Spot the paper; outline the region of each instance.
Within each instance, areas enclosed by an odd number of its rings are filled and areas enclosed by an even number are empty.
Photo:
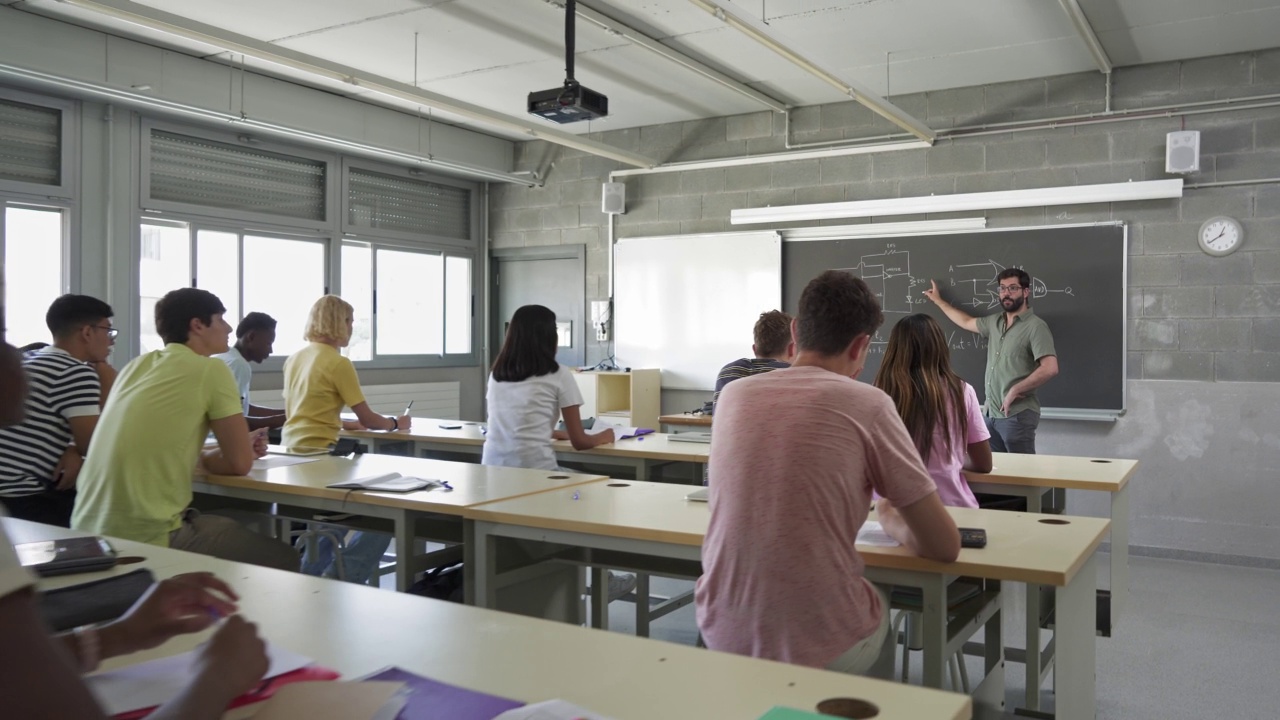
[[[85,681],[108,716],[160,705],[177,696],[191,681],[195,675],[194,666],[197,651],[184,653],[86,677]],[[272,678],[298,669],[312,663],[311,659],[269,643],[265,647],[270,662],[266,678]]]
[[[881,523],[877,521],[867,520],[857,534],[856,544],[878,547],[895,547],[900,546],[900,543],[885,532]]]
[[[592,712],[563,700],[556,699],[542,702],[510,710],[494,717],[493,720],[611,720],[608,717]]]
[[[302,457],[323,456],[329,454],[329,450],[325,448],[293,447],[287,447],[279,445],[268,445],[268,455],[298,456]]]
[[[427,488],[438,487],[447,487],[440,481],[407,476],[392,472],[327,485],[328,488],[343,489],[357,489],[386,492],[410,492]]]
[[[408,698],[402,683],[394,682],[304,682],[281,687],[272,698],[261,704],[252,720],[295,720],[300,717],[309,720],[376,720],[380,718],[394,719],[404,707]]]
[[[315,456],[269,455],[256,459],[253,464],[253,470],[267,470],[269,469],[313,462],[317,461],[321,457]]]

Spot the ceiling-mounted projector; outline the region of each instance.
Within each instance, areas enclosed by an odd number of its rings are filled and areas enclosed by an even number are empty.
[[[608,115],[608,97],[582,86],[574,78],[576,0],[566,0],[565,44],[566,52],[566,77],[561,87],[529,93],[527,101],[528,112],[560,124],[600,118]]]

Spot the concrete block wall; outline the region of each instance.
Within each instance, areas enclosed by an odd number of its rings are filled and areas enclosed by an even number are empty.
[[[1134,488],[1134,544],[1280,564],[1280,532],[1271,509],[1280,506],[1280,409],[1280,184],[1245,184],[1189,191],[1179,200],[988,211],[989,226],[1003,227],[1117,220],[1130,224],[1129,349],[1129,414],[1114,424],[1045,421],[1040,433],[1040,452],[1139,458],[1143,467]],[[1188,184],[1280,178],[1280,106],[1173,118],[1153,114],[1131,120],[944,139],[929,149],[627,178],[627,213],[617,218],[616,237],[728,231],[730,209],[750,207],[1163,179],[1165,133],[1182,129],[1201,130],[1201,169]],[[570,243],[587,245],[588,300],[605,299],[608,292],[607,220],[600,210],[600,185],[617,163],[533,141],[516,147],[518,166],[548,172],[543,188],[494,187],[490,203],[493,247]],[[894,103],[940,129],[1104,112],[1105,86],[1100,73],[1081,74],[894,97]],[[1112,108],[1122,110],[1280,93],[1280,48],[1266,51],[1115,70]],[[594,137],[668,163],[784,150],[782,117],[764,112],[597,133]],[[797,109],[792,116],[793,143],[865,138],[897,130],[852,101]],[[1198,249],[1196,235],[1203,220],[1215,215],[1232,215],[1245,225],[1244,249],[1226,258],[1210,258]],[[664,391],[664,412],[700,405],[699,393]],[[1075,512],[1106,513],[1105,498],[1072,500]],[[608,356],[609,346],[591,344],[589,362]],[[1248,398],[1245,405],[1224,398]]]

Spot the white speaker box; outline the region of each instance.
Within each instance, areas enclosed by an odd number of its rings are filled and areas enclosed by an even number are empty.
[[[1170,173],[1183,174],[1198,172],[1200,168],[1199,158],[1200,142],[1200,131],[1178,131],[1168,133],[1166,147],[1166,172]]]
[[[608,214],[612,214],[616,215],[625,213],[625,183],[606,182],[602,184],[602,212]]]

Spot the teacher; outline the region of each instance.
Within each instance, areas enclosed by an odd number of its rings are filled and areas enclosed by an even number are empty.
[[[992,451],[1035,454],[1035,437],[1040,417],[1040,405],[1035,390],[1057,375],[1059,368],[1051,332],[1045,321],[1035,315],[1029,305],[1031,283],[1029,273],[1017,268],[1007,268],[997,275],[999,297],[1003,312],[975,318],[942,299],[935,280],[923,295],[941,309],[952,322],[966,330],[980,334],[988,339],[988,352],[985,382],[984,418],[991,435],[990,442]]]

